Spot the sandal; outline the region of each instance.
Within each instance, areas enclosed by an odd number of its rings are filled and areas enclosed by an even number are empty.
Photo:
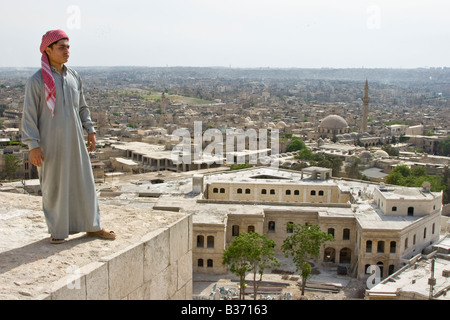
[[[114,231],[108,231],[104,229],[101,230],[96,232],[87,232],[87,236],[94,237],[98,237],[103,239],[114,240],[116,237],[116,233],[115,235]]]
[[[65,242],[67,240],[63,239],[59,239],[55,238],[52,236],[50,236],[50,243],[53,244],[60,244]]]

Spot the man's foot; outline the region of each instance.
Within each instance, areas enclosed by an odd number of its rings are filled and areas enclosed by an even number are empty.
[[[103,228],[102,230],[95,232],[86,232],[87,236],[94,237],[98,237],[103,239],[114,240],[116,237],[116,233],[115,235],[114,231],[107,231],[107,230]]]
[[[55,238],[52,236],[50,236],[50,243],[53,244],[60,244],[65,242],[67,240],[63,239],[59,239]]]

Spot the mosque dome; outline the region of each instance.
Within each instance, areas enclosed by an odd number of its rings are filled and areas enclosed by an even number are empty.
[[[378,158],[389,158],[389,154],[386,151],[382,150],[377,150],[374,154],[375,157]]]
[[[348,124],[345,119],[337,115],[329,115],[323,119],[319,125],[319,129],[320,128],[335,130],[343,129],[348,128]]]
[[[276,126],[276,128],[281,129],[285,128],[287,126],[285,122],[283,121],[279,121]]]

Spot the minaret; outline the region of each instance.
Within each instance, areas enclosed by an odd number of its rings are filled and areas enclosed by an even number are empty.
[[[361,125],[360,132],[362,133],[367,132],[368,113],[369,111],[369,103],[370,99],[368,95],[368,90],[369,90],[368,86],[368,82],[366,79],[364,91],[364,95],[362,99],[363,103],[363,112]]]
[[[166,99],[164,91],[161,96],[161,106],[160,110],[161,112],[160,116],[159,127],[164,128],[164,124],[167,123],[166,105],[167,102]]]

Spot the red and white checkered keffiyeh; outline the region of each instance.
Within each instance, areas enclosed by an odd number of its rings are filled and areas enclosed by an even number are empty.
[[[42,41],[40,47],[40,52],[42,53],[41,62],[41,71],[43,78],[45,86],[45,91],[46,101],[49,108],[53,116],[55,111],[56,97],[56,91],[55,84],[48,57],[45,50],[49,45],[55,42],[65,38],[69,38],[65,32],[61,30],[53,30],[48,32],[42,37]]]

